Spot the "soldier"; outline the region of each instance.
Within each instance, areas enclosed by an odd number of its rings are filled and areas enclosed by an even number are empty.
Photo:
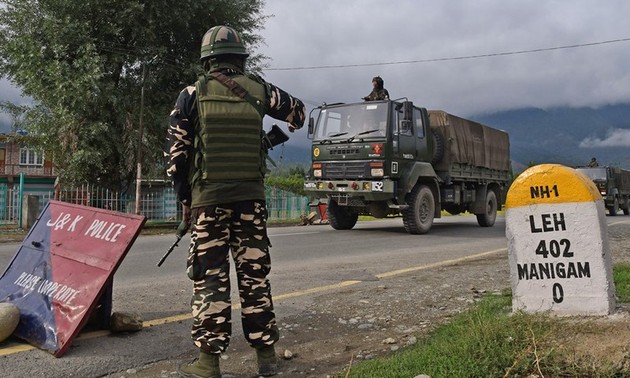
[[[384,80],[379,76],[377,76],[372,79],[373,91],[367,96],[362,98],[363,100],[368,101],[384,100],[389,99],[389,95],[388,91],[384,87]]]
[[[587,167],[598,167],[599,165],[595,157],[593,157],[589,163],[588,162]]]
[[[194,343],[200,350],[199,358],[178,368],[180,375],[186,377],[220,377],[219,359],[221,353],[226,351],[231,337],[230,264],[230,250],[237,272],[244,336],[256,351],[259,375],[268,376],[278,373],[274,345],[279,337],[274,313],[270,286],[267,277],[270,270],[269,241],[266,228],[267,214],[264,185],[266,149],[262,147],[262,120],[265,115],[288,122],[288,128],[291,132],[302,127],[305,119],[305,108],[301,101],[259,77],[245,73],[245,62],[248,54],[238,32],[228,26],[215,26],[207,31],[202,40],[201,49],[201,61],[205,72],[194,85],[182,90],[170,115],[169,140],[169,163],[167,174],[172,178],[178,199],[182,203],[184,220],[192,223],[191,243],[187,261],[187,275],[193,282],[192,312],[193,316],[192,337]]]

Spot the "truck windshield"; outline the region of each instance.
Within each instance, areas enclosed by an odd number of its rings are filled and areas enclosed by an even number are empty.
[[[314,136],[314,141],[318,141],[323,143],[330,142],[359,140],[370,138],[382,138],[386,136],[387,114],[388,102],[381,103],[369,103],[353,104],[325,109],[322,110],[319,116]]]
[[[607,178],[606,172],[606,168],[579,168],[576,170],[588,176],[591,180],[606,180]]]

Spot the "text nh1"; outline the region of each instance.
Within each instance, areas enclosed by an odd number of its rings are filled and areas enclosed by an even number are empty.
[[[534,186],[530,187],[530,194],[531,198],[551,198],[552,196],[559,197],[559,191],[557,185],[550,186],[546,185],[542,185],[538,186]]]

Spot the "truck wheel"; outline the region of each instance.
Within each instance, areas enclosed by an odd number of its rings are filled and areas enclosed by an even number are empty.
[[[618,211],[619,207],[618,199],[616,197],[613,202],[613,205],[608,207],[609,215],[614,216],[616,216]]]
[[[358,214],[350,211],[347,207],[339,206],[336,201],[331,200],[328,205],[327,210],[327,216],[330,224],[334,229],[339,230],[345,230],[352,229],[355,225],[358,219]]]
[[[406,200],[409,207],[402,212],[403,216],[403,223],[406,231],[411,234],[424,234],[428,232],[432,226],[435,210],[435,203],[433,193],[429,187],[425,185],[421,185],[417,184],[407,196]]]
[[[624,202],[624,204],[623,211],[624,215],[630,215],[630,199],[628,198],[626,198]]]
[[[441,134],[434,130],[432,130],[432,136],[434,148],[432,157],[431,164],[434,165],[440,162],[444,157],[445,151],[445,147],[444,140]]]
[[[496,219],[497,211],[497,200],[495,192],[492,190],[488,190],[486,197],[486,208],[485,212],[480,214],[476,214],[478,224],[482,227],[490,227],[494,225]]]

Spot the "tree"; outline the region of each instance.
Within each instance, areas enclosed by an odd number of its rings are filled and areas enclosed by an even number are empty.
[[[263,0],[187,0],[175,2],[162,0],[9,0],[0,2],[0,76],[6,77],[34,101],[19,117],[21,127],[38,136],[38,147],[51,155],[65,183],[97,183],[113,189],[125,189],[135,175],[139,120],[142,111],[144,131],[143,176],[153,173],[153,177],[163,177],[162,153],[168,116],[178,92],[195,81],[201,69],[198,63],[202,36],[212,26],[222,24],[231,26],[240,31],[250,50],[263,41],[256,31],[261,28],[266,16],[262,15]],[[250,56],[250,64],[257,68],[265,56]],[[144,107],[140,109],[141,92],[144,92]],[[3,104],[5,109],[16,110],[9,104]]]
[[[270,175],[266,178],[265,182],[267,186],[277,187],[290,192],[301,195],[304,195],[304,178],[307,174],[308,168],[298,164],[287,167],[279,168],[275,168],[271,170]]]

